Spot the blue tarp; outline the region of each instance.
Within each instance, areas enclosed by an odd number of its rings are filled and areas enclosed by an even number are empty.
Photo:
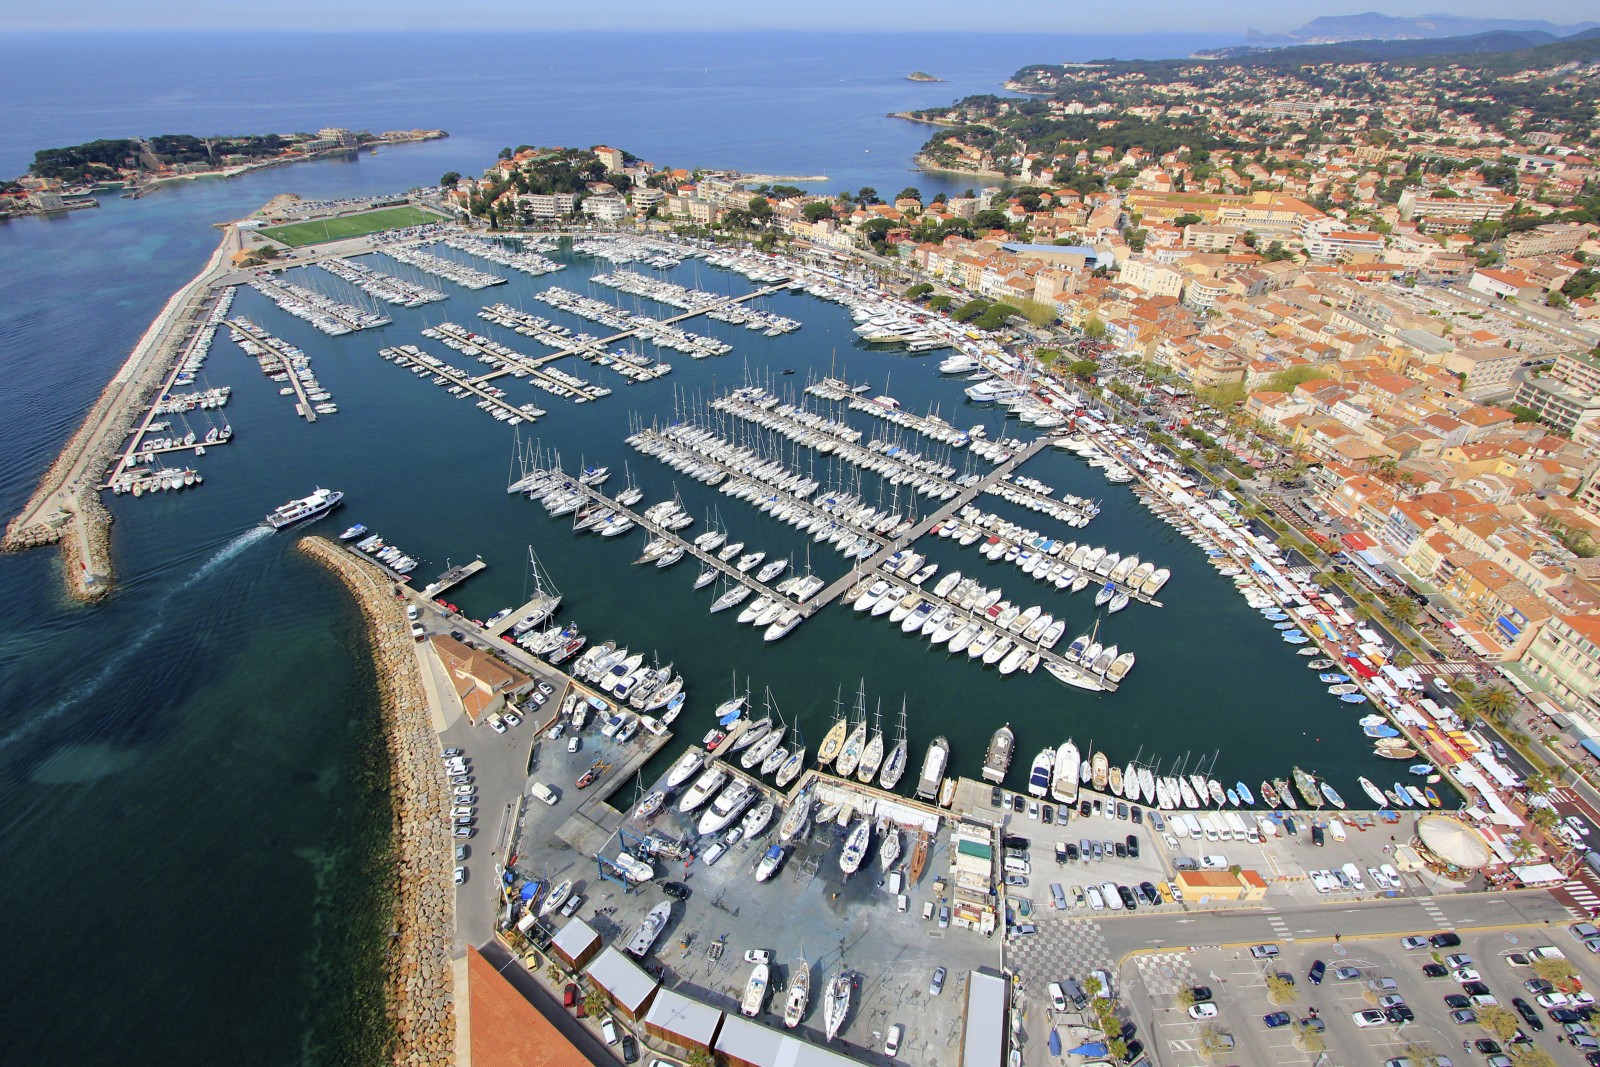
[[[541,884],[537,882],[525,882],[521,888],[520,895],[522,900],[531,900],[538,892]]]
[[[1091,1042],[1070,1050],[1070,1054],[1089,1056],[1102,1056],[1107,1054],[1108,1048],[1104,1042]]]
[[[1580,741],[1580,745],[1584,750],[1597,759],[1600,759],[1600,745],[1594,741],[1589,739],[1584,739]]]
[[[1062,1044],[1058,1032],[1053,1027],[1049,1033],[1048,1046],[1051,1055],[1058,1056],[1061,1054]]]

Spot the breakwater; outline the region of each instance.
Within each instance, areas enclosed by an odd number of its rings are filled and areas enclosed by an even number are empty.
[[[450,960],[454,939],[454,892],[450,880],[451,844],[444,818],[446,786],[414,644],[391,578],[321,537],[305,537],[298,544],[299,550],[334,573],[354,597],[366,623],[381,700],[381,712],[389,756],[394,849],[390,872],[394,892],[393,939],[387,961],[387,1007],[395,1036],[390,1062],[407,1067],[452,1063],[456,1026]]]
[[[205,267],[168,300],[44,475],[24,508],[10,521],[0,542],[0,551],[18,551],[60,542],[69,596],[82,601],[97,600],[111,591],[113,574],[109,545],[110,512],[99,502],[100,479],[176,360],[184,337],[202,317],[213,283],[225,272],[229,254],[239,246],[236,228],[230,226]]]

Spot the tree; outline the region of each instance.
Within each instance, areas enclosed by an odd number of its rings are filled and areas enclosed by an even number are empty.
[[[749,213],[753,219],[763,223],[770,221],[773,215],[773,209],[766,197],[758,195],[751,198],[748,205]]]
[[[1209,1025],[1202,1030],[1200,1036],[1200,1051],[1208,1058],[1219,1056],[1231,1050],[1234,1044],[1216,1025]]]
[[[1541,795],[1549,792],[1553,785],[1553,781],[1548,773],[1542,770],[1536,770],[1525,777],[1525,786],[1527,793],[1535,795]]]
[[[451,170],[444,173],[441,177],[439,183],[441,187],[453,189],[458,185],[462,176],[459,172]]]
[[[685,1058],[685,1062],[691,1067],[714,1067],[715,1061],[709,1053],[702,1049],[693,1049]]]
[[[1524,838],[1518,838],[1513,840],[1509,846],[1509,850],[1513,858],[1520,862],[1525,862],[1533,856],[1537,849],[1533,843]]]
[[[1320,1053],[1326,1050],[1326,1041],[1321,1032],[1309,1024],[1303,1022],[1296,1025],[1296,1044],[1303,1051],[1310,1053]]]
[[[591,1017],[597,1018],[607,1010],[609,1002],[604,993],[597,988],[591,987],[585,994],[583,1001],[586,1013]]]
[[[1276,974],[1271,974],[1266,977],[1266,985],[1271,1002],[1278,1005],[1291,1004],[1298,1000],[1300,993],[1299,988],[1292,982]]]
[[[1099,370],[1099,364],[1093,360],[1077,360],[1068,365],[1067,372],[1073,377],[1081,381],[1092,381]]]
[[[1185,213],[1178,216],[1172,220],[1172,226],[1179,229],[1192,225],[1201,223],[1203,220],[1200,215],[1192,213]]]
[[[951,313],[951,318],[959,322],[969,322],[985,312],[992,306],[990,302],[981,298],[973,298]]]
[[[910,199],[921,202],[922,198],[919,190],[915,187],[908,186],[899,192],[895,198],[896,201]]]
[[[498,154],[498,158],[501,160],[511,160],[514,156],[513,149],[508,146],[502,148]]]
[[[1510,1053],[1509,1057],[1514,1067],[1557,1067],[1556,1060],[1547,1052],[1535,1046],[1519,1044],[1510,1047]]]
[[[1096,341],[1103,340],[1107,333],[1107,324],[1097,315],[1091,313],[1082,330],[1086,336]]]
[[[1547,806],[1541,805],[1533,808],[1529,814],[1529,820],[1535,827],[1547,832],[1553,829],[1559,818],[1555,810]]]
[[[1514,1013],[1503,1007],[1492,1005],[1475,1009],[1478,1024],[1503,1041],[1508,1039],[1516,1033],[1519,1028],[1519,1019]]]
[[[906,290],[904,295],[907,300],[918,300],[930,294],[934,291],[934,285],[927,283],[918,283],[911,286]]]
[[[1538,977],[1557,985],[1570,982],[1576,976],[1576,972],[1572,964],[1567,959],[1560,957],[1547,957],[1533,961],[1533,971]]]
[[[1404,626],[1409,626],[1414,622],[1420,610],[1415,600],[1408,595],[1402,593],[1388,595],[1383,598],[1385,613],[1396,622]]]
[[[944,311],[950,308],[953,303],[953,298],[947,295],[942,294],[931,297],[928,302],[929,309],[940,311]]]
[[[975,214],[970,223],[975,230],[1006,229],[1010,221],[1004,212],[994,209],[986,209]]]
[[[854,198],[863,205],[881,203],[879,195],[875,188],[869,186],[861,188]]]
[[[834,217],[834,211],[832,205],[825,201],[814,201],[802,207],[802,214],[806,221],[814,224],[824,219],[828,219]]]
[[[1186,987],[1178,991],[1176,998],[1176,1007],[1180,1010],[1186,1011],[1196,1003],[1192,988]]]

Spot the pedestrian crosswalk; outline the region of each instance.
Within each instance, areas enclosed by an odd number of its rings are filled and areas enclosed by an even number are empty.
[[[1437,927],[1446,930],[1451,929],[1452,925],[1448,917],[1439,906],[1434,898],[1422,898],[1418,903]]]
[[[1600,895],[1584,880],[1575,878],[1565,883],[1562,888],[1572,900],[1575,907],[1582,910],[1576,917],[1587,918],[1600,908]]]
[[[1269,909],[1263,909],[1264,915],[1267,921],[1272,927],[1277,939],[1281,941],[1294,942],[1295,938],[1289,924],[1279,915]]]

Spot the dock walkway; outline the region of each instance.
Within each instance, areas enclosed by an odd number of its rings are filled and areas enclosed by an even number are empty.
[[[475,559],[467,564],[452,566],[417,593],[425,599],[433,599],[486,568],[487,564],[482,559]]]

